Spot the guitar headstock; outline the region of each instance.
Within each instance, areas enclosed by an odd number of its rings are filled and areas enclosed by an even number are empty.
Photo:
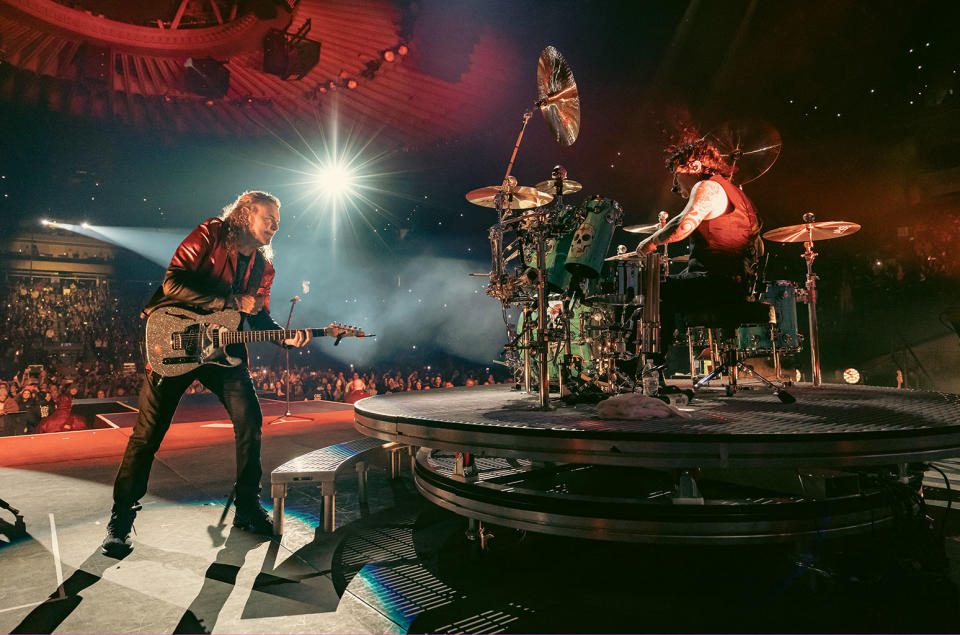
[[[354,337],[361,338],[368,337],[361,328],[354,326],[342,324],[337,322],[333,322],[324,329],[326,335],[340,338],[349,337]]]

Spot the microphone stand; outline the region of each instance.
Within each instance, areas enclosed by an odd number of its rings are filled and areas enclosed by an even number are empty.
[[[289,347],[285,347],[285,410],[284,414],[270,421],[267,425],[272,425],[286,422],[295,421],[308,422],[313,420],[311,418],[293,415],[291,415],[290,404],[290,387],[289,368],[290,364],[289,351]],[[286,324],[286,330],[290,330],[292,316],[296,302],[300,300],[299,296],[294,296],[291,300],[291,305]]]

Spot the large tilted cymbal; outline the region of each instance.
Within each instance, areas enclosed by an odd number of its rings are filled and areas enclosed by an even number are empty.
[[[820,221],[809,223],[782,227],[770,230],[762,235],[764,239],[777,242],[790,243],[794,242],[819,241],[847,236],[861,230],[861,224],[843,221]]]
[[[580,105],[577,88],[572,71],[563,56],[553,46],[548,46],[541,53],[538,64],[537,77],[538,99],[537,104],[556,141],[566,146],[572,145],[577,138],[580,126]]]
[[[778,157],[782,147],[782,141],[779,133],[771,124],[758,120],[740,119],[725,122],[707,134],[704,138],[712,141],[723,156],[735,169],[731,179],[734,184],[742,185],[756,179],[768,171]]]
[[[658,223],[647,225],[637,225],[625,226],[621,229],[630,233],[641,234],[652,234],[662,228],[662,225]]]
[[[489,186],[476,189],[466,194],[466,199],[473,204],[491,208],[496,207],[496,197],[504,190],[504,206],[513,209],[528,209],[545,205],[553,199],[552,195],[527,186],[514,186],[506,189],[502,186]]]
[[[562,184],[563,190],[563,194],[570,194],[580,191],[583,187],[581,183],[570,179],[563,179]],[[534,185],[535,189],[552,195],[556,195],[556,188],[555,187],[556,181],[551,179],[552,180],[543,181]]]

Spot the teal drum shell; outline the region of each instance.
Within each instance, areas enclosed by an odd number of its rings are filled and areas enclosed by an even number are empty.
[[[568,251],[573,239],[574,233],[570,232],[557,238],[547,238],[545,242],[545,268],[547,272],[548,290],[563,293],[567,292],[572,276],[565,266]],[[526,262],[527,267],[537,268],[535,247],[528,256]]]
[[[619,203],[611,199],[595,197],[583,204],[582,211],[584,219],[573,235],[566,257],[565,267],[574,276],[581,278],[594,279],[600,276],[606,255],[611,243],[615,227],[622,224],[622,211]]]
[[[589,308],[578,304],[573,310],[573,314],[570,319],[571,356],[582,358],[584,368],[589,367],[593,361],[588,343],[582,328],[588,316]],[[548,355],[548,374],[551,382],[557,383],[559,376],[559,368],[562,355],[562,343],[551,343]],[[556,321],[559,315],[561,302],[552,300],[548,304],[548,328],[560,327]],[[538,356],[535,352],[531,352],[531,363],[536,374]],[[517,333],[522,331],[524,320],[522,312],[517,323]],[[532,310],[531,315],[536,319],[537,311]]]
[[[772,305],[775,311],[777,323],[774,329],[778,351],[782,353],[799,352],[803,346],[799,335],[796,305],[796,285],[790,281],[766,281],[765,291],[761,294],[761,301]],[[746,353],[761,355],[774,353],[769,325],[742,326],[738,330],[738,348]]]

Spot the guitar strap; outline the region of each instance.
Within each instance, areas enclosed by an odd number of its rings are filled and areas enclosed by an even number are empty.
[[[254,262],[247,281],[245,293],[249,295],[255,295],[260,286],[265,267],[265,259],[259,250],[254,251]]]

